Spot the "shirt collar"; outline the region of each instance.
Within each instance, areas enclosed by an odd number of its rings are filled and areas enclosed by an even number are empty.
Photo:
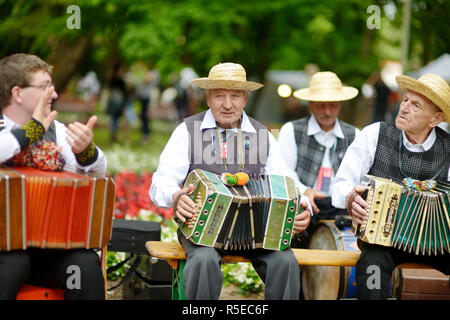
[[[5,115],[3,113],[3,118],[5,121],[5,127],[3,128],[7,129],[12,130],[16,129],[20,127],[20,125],[16,123],[9,118]]]
[[[424,152],[429,150],[433,145],[436,139],[436,135],[435,128],[433,128],[425,141],[421,144],[414,144],[409,141],[406,136],[405,132],[402,129],[403,142],[404,146],[409,150],[415,152]]]
[[[322,132],[327,133],[321,129],[318,123],[313,114],[311,114],[311,116],[308,122],[308,128],[307,135],[315,135]],[[336,119],[335,124],[333,128],[330,132],[334,134],[337,138],[344,139],[344,136],[338,119]]]
[[[216,122],[212,113],[210,109],[209,108],[206,112],[205,116],[200,127],[200,130],[215,128],[217,127]],[[243,132],[256,133],[256,129],[254,128],[244,110],[242,115],[243,119],[241,125],[241,129]],[[237,131],[237,127],[231,130]]]

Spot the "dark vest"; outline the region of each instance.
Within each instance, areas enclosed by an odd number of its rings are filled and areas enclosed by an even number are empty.
[[[223,137],[218,137],[216,128],[206,129],[200,130],[201,124],[207,111],[195,115],[184,119],[189,135],[189,155],[190,163],[189,172],[196,169],[200,169],[218,174],[226,172],[223,160],[220,156],[220,142]],[[255,120],[249,117],[251,123],[257,132],[255,133],[242,132],[243,141],[244,163],[244,172],[256,174],[264,174],[264,169],[269,152],[269,138],[267,128]],[[238,150],[238,134],[226,129],[227,155],[226,161],[229,173],[235,173],[239,171]]]
[[[52,121],[49,128],[39,140],[45,139],[43,140],[51,141],[56,143],[56,130],[55,123],[56,122]],[[1,112],[0,115],[0,120],[3,120],[3,116]],[[4,126],[0,126],[0,130],[1,132],[4,128]]]
[[[311,116],[308,116],[292,122],[293,125],[295,138],[298,150],[297,159],[296,171],[301,182],[307,186],[313,188],[316,181],[318,173],[322,163],[326,148],[322,145],[318,143],[314,137],[307,134],[308,130],[308,122]],[[355,137],[355,127],[342,121],[338,120],[344,135],[344,139],[338,139],[335,152],[333,153],[332,162],[333,172],[336,173],[348,147],[353,141]]]
[[[436,139],[432,147],[427,152],[412,152],[408,150],[401,143],[401,154],[399,148],[400,143],[401,131],[392,124],[388,124],[384,122],[380,122],[380,128],[374,161],[368,173],[375,176],[392,179],[400,183],[405,177],[401,172],[399,166],[399,157],[401,156],[402,168],[403,172],[409,177],[414,179],[423,180],[429,179],[438,173],[438,175],[434,180],[443,181],[447,181],[449,165],[449,157],[450,143],[449,134],[444,130],[438,127],[435,128],[436,132]]]

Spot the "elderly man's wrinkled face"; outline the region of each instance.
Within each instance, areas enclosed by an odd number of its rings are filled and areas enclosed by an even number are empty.
[[[341,108],[341,102],[337,101],[338,102],[317,102],[309,101],[309,107],[317,121],[322,130],[327,131],[325,132],[332,130]]]
[[[248,93],[242,90],[216,89],[205,90],[205,97],[215,119],[219,126],[226,129],[229,129],[237,127],[238,122],[243,112],[243,110],[248,100]]]
[[[415,135],[423,133],[427,133],[443,119],[443,113],[439,111],[429,99],[422,95],[416,92],[408,90],[404,95],[401,103],[399,112],[394,123],[398,129],[405,131],[405,135]]]

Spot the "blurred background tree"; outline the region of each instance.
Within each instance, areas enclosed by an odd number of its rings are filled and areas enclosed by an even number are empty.
[[[186,66],[191,66],[200,75],[206,75],[211,66],[219,62],[236,61],[244,65],[250,78],[263,82],[265,72],[270,69],[287,70],[302,70],[307,63],[315,63],[323,70],[330,70],[338,74],[345,83],[359,88],[382,59],[401,59],[402,0],[328,0],[324,1],[302,0],[223,0],[219,1],[201,0],[180,1],[176,0],[153,0],[145,1],[123,0],[91,0],[75,1],[81,12],[81,28],[70,30],[65,23],[70,15],[66,9],[75,2],[71,0],[2,0],[0,4],[0,57],[17,52],[36,53],[55,66],[54,80],[59,91],[63,90],[74,75],[83,74],[90,70],[96,71],[103,83],[110,77],[111,66],[118,61],[130,65],[141,60],[160,71],[162,84],[170,84],[171,76]],[[448,21],[450,2],[443,0],[412,0],[411,9],[409,69],[422,65],[450,50]],[[381,8],[381,28],[370,30],[366,24],[368,17],[367,8],[374,4]]]

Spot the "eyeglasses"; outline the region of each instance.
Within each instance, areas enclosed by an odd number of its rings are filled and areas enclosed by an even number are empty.
[[[38,85],[31,85],[31,84],[23,86],[22,88],[32,87],[36,88],[45,89],[51,87],[55,87],[55,84],[53,83],[48,83],[50,84]]]

